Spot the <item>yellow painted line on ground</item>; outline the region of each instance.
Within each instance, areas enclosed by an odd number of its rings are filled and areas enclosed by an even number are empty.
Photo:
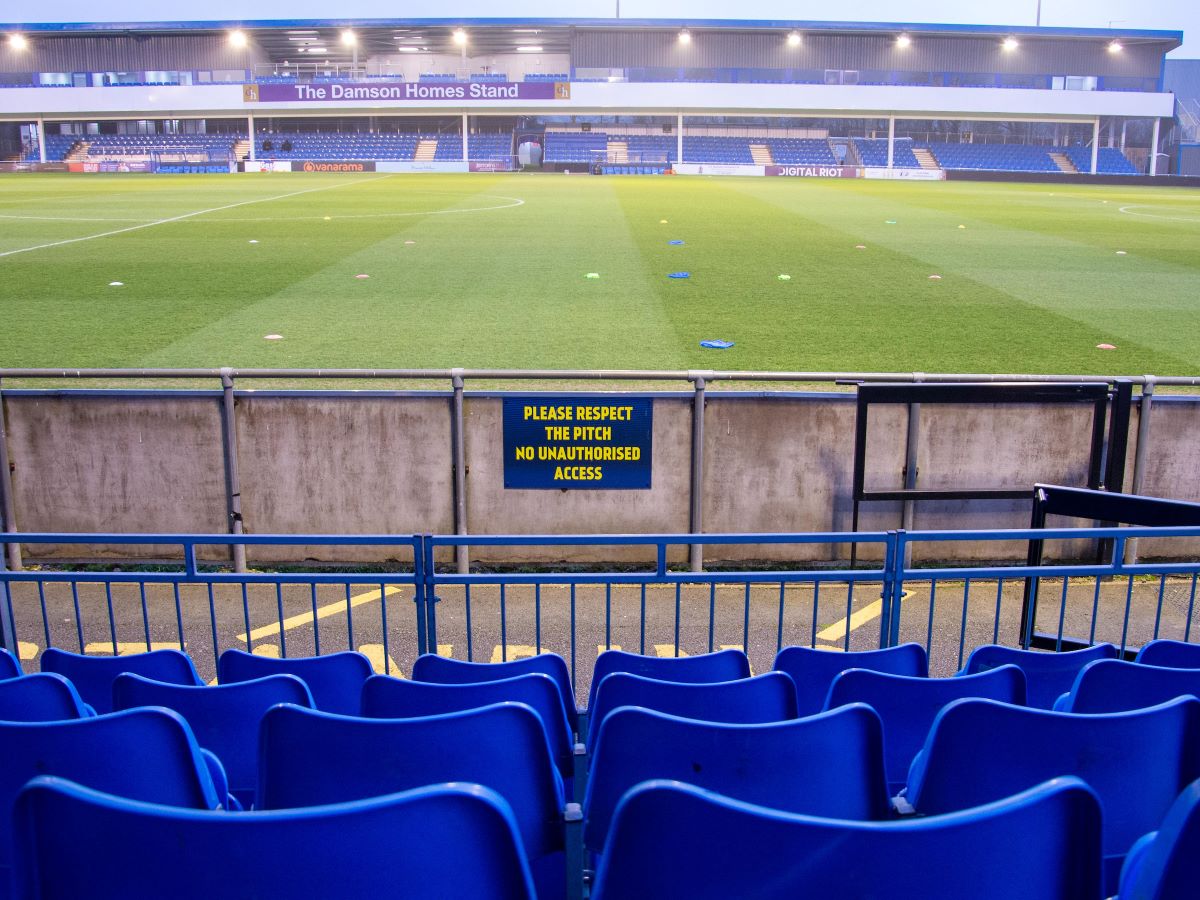
[[[249,634],[237,634],[237,640],[244,642],[253,642],[264,638],[278,636],[281,632],[279,621],[252,630]],[[284,619],[282,624],[285,631],[313,624],[314,620],[312,610]],[[347,602],[343,600],[320,607],[316,610],[316,619],[322,619],[339,614],[345,614],[347,610]],[[376,589],[350,598],[350,607],[354,608],[380,600],[380,591]],[[385,587],[383,594],[386,596],[402,592],[402,586]]]
[[[851,614],[848,619],[841,619],[816,633],[817,639],[825,641],[834,641],[845,638],[847,631],[852,631],[880,617],[882,610],[882,599],[874,601]],[[902,596],[902,601],[906,600],[911,596],[911,592],[905,591]]]
[[[117,641],[117,656],[129,655],[147,652],[147,647],[145,641]],[[113,645],[112,641],[88,642],[84,648],[84,654],[112,655]],[[179,641],[157,642],[151,641],[149,650],[172,649],[179,650]]]
[[[35,658],[40,650],[39,646],[33,642],[18,641],[18,653],[19,659],[27,661]]]

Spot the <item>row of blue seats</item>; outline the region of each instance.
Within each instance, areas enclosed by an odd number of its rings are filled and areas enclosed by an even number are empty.
[[[1008,144],[929,143],[924,145],[934,156],[943,168],[1013,171],[1029,171],[1060,172],[1059,166],[1050,158],[1047,147],[1030,145]]]
[[[980,693],[980,677],[1024,688],[1011,662],[1021,662],[1042,701],[1064,683],[1064,675],[1091,659],[1085,673],[1121,666],[1153,675],[1152,662],[1200,662],[1196,646],[1159,642],[1144,649],[1140,665],[1107,660],[1115,650],[1108,645],[1073,654],[1032,654],[995,647],[978,649],[961,679],[926,679],[923,649],[912,645],[874,653],[842,655],[791,647],[781,653],[777,668],[790,670],[790,679],[777,672],[750,679],[745,655],[732,651],[697,658],[657,659],[610,651],[597,659],[586,734],[599,729],[587,789],[583,843],[599,859],[598,892],[634,853],[622,841],[622,811],[633,805],[628,828],[654,820],[655,803],[640,798],[639,781],[665,777],[696,783],[692,788],[659,785],[645,793],[724,818],[749,815],[745,801],[777,808],[754,813],[776,823],[816,815],[869,820],[887,818],[882,738],[892,735],[901,708],[911,715],[912,701],[869,695],[873,707],[848,702],[875,676],[876,687],[923,684],[922,692],[953,690],[969,697]],[[961,700],[939,713],[925,748],[926,756],[913,796],[918,811],[940,813],[994,800],[1008,812],[1031,801],[1000,800],[1038,774],[1084,774],[1105,802],[1104,841],[1111,885],[1131,827],[1141,826],[1177,794],[1180,778],[1192,779],[1199,764],[1196,700],[1180,700],[1131,715],[1063,716],[984,700]],[[376,713],[427,717],[375,722],[304,710],[306,695],[291,695],[299,704],[270,708],[263,720],[263,760],[274,759],[279,781],[269,790],[259,784],[259,806],[306,805],[376,795],[389,785],[399,790],[414,773],[395,757],[397,749],[435,745],[440,765],[453,741],[438,741],[435,736],[476,727],[474,746],[482,738],[535,761],[546,748],[547,704],[539,714],[514,703],[437,716],[456,691],[369,676],[370,665],[363,658],[349,680],[376,686]],[[423,656],[413,674],[479,690],[478,679],[493,678],[491,699],[520,682],[541,682],[552,698],[551,711],[567,696],[555,682],[567,684],[565,663],[557,657],[546,656],[497,665],[465,663]],[[562,841],[535,826],[547,811],[545,787],[558,776],[523,781],[499,765],[479,776],[511,804],[539,882],[549,877],[537,868],[562,847]],[[352,663],[357,654],[339,654],[314,660],[267,660],[230,650],[221,657],[221,681],[292,667],[323,687],[329,704],[328,672]],[[108,673],[157,661],[156,675],[198,681],[185,656],[161,651],[136,658],[92,659],[48,650],[42,668],[84,667],[73,674],[87,684],[86,671]],[[135,706],[179,695],[216,700],[227,688],[176,688],[127,674],[118,677],[115,692]],[[831,710],[811,719],[791,721],[804,697],[810,705],[828,673],[849,663],[905,671],[901,676],[854,670],[837,675],[824,705]],[[1075,821],[1069,834],[1100,834],[1101,822],[1091,789],[1073,784],[1075,809],[1090,809],[1091,824]],[[285,759],[288,747],[325,748],[340,764],[315,772],[312,758]],[[442,694],[441,708],[413,708],[413,692]],[[1102,740],[1107,756],[1096,760],[1078,752],[1079,742]],[[1098,896],[1087,887],[1096,876],[1084,863],[1074,896]],[[996,771],[985,757],[1006,740],[1011,754]],[[1039,737],[1037,759],[1023,759],[1014,749]],[[573,820],[560,790],[554,800],[565,824]],[[728,720],[769,723],[755,726],[704,723],[697,718]],[[658,682],[653,676],[700,682],[717,678],[717,685]],[[1086,861],[1092,848],[1087,839],[1070,857]],[[960,817],[967,821],[998,814],[999,806],[985,815],[980,809]],[[1131,777],[1141,792],[1132,798],[1122,793]],[[735,794],[737,802],[707,795],[705,789]],[[551,671],[550,675],[508,677],[530,669]],[[268,753],[269,734],[278,734],[277,754]],[[693,718],[648,711],[666,706]],[[1159,844],[1146,838],[1140,860]],[[1200,672],[1186,672],[1192,693]],[[1179,677],[1178,670],[1164,669],[1159,677]],[[770,761],[789,758],[786,772]],[[464,781],[465,770],[453,770],[449,777]],[[1171,746],[1177,745],[1179,759],[1171,766]],[[985,670],[985,676],[968,674],[973,667]]]
[[[1104,147],[1098,149],[1097,158],[1097,173],[1104,174],[1113,174],[1136,175],[1140,174],[1126,156],[1117,148]],[[1072,163],[1081,172],[1091,172],[1091,148],[1080,145],[1072,145],[1064,151]]]

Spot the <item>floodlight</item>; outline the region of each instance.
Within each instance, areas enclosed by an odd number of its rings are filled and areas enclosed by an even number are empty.
[[[246,47],[248,42],[245,33],[240,30],[235,30],[229,33],[229,41],[231,45],[236,48],[242,48]]]
[[[18,33],[11,33],[8,38],[8,44],[10,48],[15,51],[20,51],[26,48],[28,43],[24,36]]]
[[[801,45],[801,36],[797,31],[792,31],[787,38],[787,42],[788,46],[795,47]]]
[[[458,46],[462,47],[467,45],[468,41],[468,34],[461,28],[453,31],[453,42]]]
[[[900,48],[907,48],[911,43],[911,38],[906,34],[900,34],[896,39],[896,46]]]
[[[1015,51],[1019,46],[1019,42],[1013,37],[1006,37],[1002,44],[1003,49],[1007,52]]]
[[[1123,46],[1118,40],[1114,40],[1108,44],[1107,48],[1109,53],[1118,53],[1123,50]]]
[[[357,42],[357,37],[354,31],[350,29],[344,29],[341,34],[341,43],[346,46],[354,46]]]
[[[678,40],[680,44],[686,45],[691,43],[691,33],[686,29],[682,29],[678,35]]]
[[[524,53],[542,53],[544,48],[541,46],[533,46],[523,45],[516,48],[517,52]]]

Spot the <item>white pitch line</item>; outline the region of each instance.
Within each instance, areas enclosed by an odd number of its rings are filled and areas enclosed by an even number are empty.
[[[0,214],[0,219],[66,222],[148,222],[152,220],[142,218],[97,218],[69,217],[39,216]]]
[[[1144,205],[1131,205],[1127,206],[1119,207],[1118,212],[1137,217],[1197,223],[1200,222],[1200,217],[1195,217],[1171,216],[1148,213],[1135,212],[1132,210],[1148,208]],[[1160,207],[1149,207],[1152,208],[1162,208]]]
[[[352,182],[296,191],[276,196],[249,200],[148,222],[97,234],[57,241],[35,246],[0,252],[0,258],[12,255],[97,239],[184,220],[207,214],[254,204],[273,201],[310,193],[334,189],[391,177],[393,175],[387,174],[374,178],[357,180]]]

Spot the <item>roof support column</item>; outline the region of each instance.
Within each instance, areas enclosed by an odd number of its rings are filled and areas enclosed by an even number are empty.
[[[465,164],[469,159],[468,137],[469,131],[469,113],[463,113],[462,118],[462,160]]]
[[[1090,173],[1094,175],[1097,174],[1098,162],[1098,155],[1100,136],[1100,120],[1097,116],[1093,123],[1093,131],[1091,151]]]
[[[39,148],[39,158],[41,163],[47,163],[44,121],[41,117],[36,120],[37,137]]]
[[[676,129],[677,138],[676,145],[676,163],[683,163],[684,129],[684,118],[682,113],[677,114]]]
[[[249,150],[248,160],[252,161],[256,161],[255,123],[254,115],[248,115],[247,120],[248,128]]]
[[[895,116],[889,116],[888,125],[887,169],[892,169],[894,165],[895,133]]]
[[[1154,177],[1157,173],[1157,163],[1159,152],[1160,124],[1161,120],[1156,117],[1153,122],[1151,146],[1150,151],[1150,161],[1149,174]]]

